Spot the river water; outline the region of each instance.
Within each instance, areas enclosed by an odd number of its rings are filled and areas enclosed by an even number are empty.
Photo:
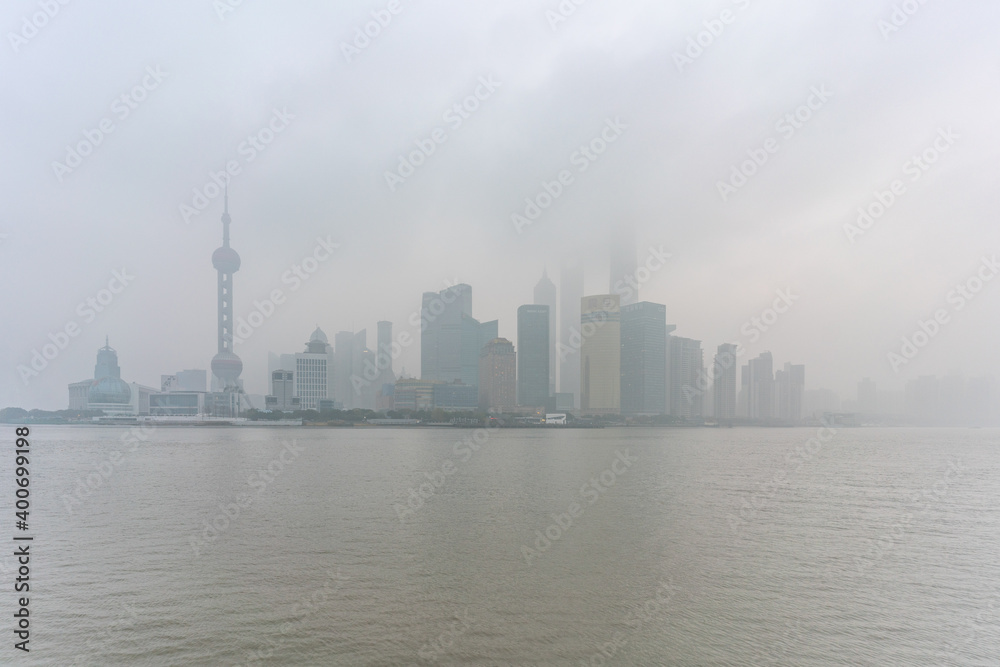
[[[130,435],[129,428],[33,427],[32,432],[31,653],[12,649],[13,583],[2,584],[9,645],[0,648],[0,664],[75,665],[347,665],[395,666],[766,665],[1000,665],[1000,431],[988,429],[638,429],[569,430],[156,428]],[[13,522],[12,473],[8,464],[0,482],[0,507]],[[14,576],[13,548],[0,559],[0,577],[11,583]]]

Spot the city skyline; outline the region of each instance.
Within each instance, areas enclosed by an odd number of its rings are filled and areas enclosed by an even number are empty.
[[[377,326],[379,337],[376,348],[384,354],[381,364],[389,364],[365,381],[367,365],[376,370],[376,355],[368,348],[366,330],[337,332],[338,346],[330,345],[318,324],[303,353],[283,354],[268,353],[267,383],[258,396],[274,393],[273,378],[274,368],[295,371],[295,395],[301,399],[301,409],[320,409],[318,392],[301,386],[300,373],[303,363],[322,364],[323,368],[314,372],[317,382],[325,386],[323,398],[343,409],[358,407],[376,409],[377,381],[387,375],[395,378],[395,366],[405,346],[393,345],[392,322],[380,320]],[[474,387],[479,368],[479,355],[488,342],[499,337],[499,320],[481,323],[472,316],[472,288],[466,283],[451,284],[437,293],[425,291],[420,311],[421,323],[428,320],[430,335],[419,337],[421,374],[414,379],[441,381],[443,377]],[[714,405],[729,392],[727,384],[716,390],[714,365],[719,358],[705,364],[703,341],[671,335],[677,325],[667,324],[664,331],[666,343],[665,408],[661,414],[670,414],[684,418],[727,418],[725,413],[716,413]],[[805,399],[804,365],[784,361],[784,370],[775,367],[769,349],[741,366],[734,395],[735,417],[763,420],[802,419]],[[226,321],[231,318],[232,275],[240,268],[241,259],[229,246],[228,188],[225,188],[223,215],[223,246],[214,252],[212,262],[218,272],[217,292],[219,309],[217,313],[218,345],[222,355],[232,346],[233,334]],[[552,350],[567,360],[572,360],[572,352],[579,354],[588,336],[579,337],[580,342],[558,352],[558,343],[566,339],[563,328],[568,322],[560,311],[566,307],[565,300],[560,301],[560,290],[543,271],[543,279],[534,286],[534,300],[562,304],[554,314],[547,305],[549,324],[560,322],[548,341]],[[632,301],[621,312],[641,306],[665,308],[664,304],[636,303],[638,289],[631,290],[614,278],[623,266],[629,266],[628,273],[636,273],[638,264],[630,263],[619,243],[613,246],[609,271],[610,285],[623,293],[612,296]],[[618,405],[622,414],[656,414],[655,410],[639,410],[620,404],[626,389],[626,377],[623,369]],[[894,392],[910,397],[916,387],[937,375],[919,375]],[[243,380],[221,378],[212,372],[213,391],[223,391],[227,385],[243,387]],[[861,383],[875,384],[866,376],[859,384],[856,401],[838,395],[837,403],[863,405]],[[447,360],[438,360],[437,331],[448,330],[442,349],[450,349]],[[789,398],[787,383],[790,368],[794,370],[798,381],[794,399]],[[549,401],[532,401],[554,409],[556,381],[549,378]],[[765,311],[760,319],[752,317],[749,323],[760,333],[769,323]],[[718,348],[732,351],[734,359],[744,351],[739,344],[723,343]],[[587,296],[581,299],[581,328],[592,316],[586,316]],[[773,309],[775,313],[788,312],[775,305],[783,299],[789,307],[793,301],[780,292]],[[625,364],[627,344],[619,331],[621,345],[620,364]],[[996,402],[994,385],[986,386],[990,405]],[[684,370],[670,371],[672,354],[676,365],[680,359]],[[583,410],[579,395],[575,401],[575,410],[593,414],[594,410]],[[319,354],[328,358],[321,362],[302,360]],[[969,376],[974,385],[981,377],[992,383],[990,376]],[[443,304],[440,312],[430,310],[436,300]],[[827,387],[814,387],[811,392],[831,392]],[[944,379],[963,375],[952,371],[943,375]],[[428,377],[423,377],[424,363],[432,369]],[[522,310],[539,307],[523,305],[518,310],[518,321]],[[70,383],[71,405],[74,387],[85,383]],[[734,370],[729,367],[720,377],[726,378]],[[785,374],[785,396],[779,396]],[[161,387],[165,387],[167,375],[161,375]],[[754,379],[758,375],[765,378],[763,385]],[[613,414],[606,407],[595,412]],[[643,372],[633,363],[632,373]],[[566,364],[555,365],[562,374]],[[796,405],[794,411],[787,406],[790,400]],[[454,295],[454,299],[441,300],[444,295]],[[519,388],[517,404],[522,405]],[[391,401],[380,409],[390,409]],[[579,288],[575,279],[570,287]],[[422,357],[427,350],[428,362]],[[325,346],[322,352],[317,345]]]
[[[641,300],[665,304],[679,335],[702,341],[707,352],[724,343],[741,343],[752,357],[767,349],[810,368],[807,383],[850,395],[862,376],[898,390],[922,374],[1000,374],[990,337],[1000,323],[992,277],[997,232],[992,222],[998,99],[990,86],[997,64],[981,52],[1000,10],[988,4],[953,13],[927,8],[897,31],[880,31],[891,7],[823,2],[805,7],[750,6],[702,53],[687,56],[688,42],[718,15],[696,4],[663,6],[639,1],[583,8],[553,28],[538,3],[516,1],[485,13],[463,6],[408,11],[350,62],[338,46],[372,18],[365,8],[304,3],[305,23],[275,7],[242,6],[220,18],[209,9],[199,21],[186,6],[156,6],[139,18],[117,4],[100,16],[67,8],[35,38],[8,50],[11,103],[1,111],[10,148],[3,172],[11,194],[0,252],[6,307],[18,320],[0,336],[0,404],[59,407],[65,385],[89,374],[92,353],[109,334],[120,350],[156,350],[134,356],[135,378],[152,385],[169,368],[206,367],[214,353],[215,298],[203,289],[217,277],[203,252],[218,246],[218,221],[228,177],[233,230],[244,263],[235,293],[235,318],[262,313],[263,323],[234,345],[252,392],[264,391],[267,351],[297,350],[317,322],[328,332],[374,330],[378,321],[393,321],[401,334],[414,310],[413,294],[460,282],[476,286],[479,320],[499,319],[501,337],[515,338],[514,311],[527,300],[544,267],[558,287],[564,264],[587,266],[582,294],[608,293],[611,242],[624,227],[636,243],[638,272],[655,249],[672,257],[640,285]],[[119,11],[131,17],[113,55],[87,47],[97,19],[113,23]],[[80,331],[26,383],[18,371],[72,323]],[[718,66],[719,60],[754,51],[758,42],[771,45],[760,57],[761,80]],[[943,308],[949,321],[912,359],[903,355],[928,319]],[[779,290],[794,295],[794,305],[766,330],[751,323],[769,308]],[[295,36],[281,52],[227,34]],[[419,353],[409,346],[397,367],[417,375]],[[185,50],[161,26],[186,25]],[[409,52],[423,52],[426,66],[410,72],[405,63]],[[845,61],[829,57],[846,40],[853,46]],[[900,58],[914,65],[904,76],[895,68]],[[283,292],[282,304],[267,303],[275,289]],[[388,187],[386,172],[404,180]]]

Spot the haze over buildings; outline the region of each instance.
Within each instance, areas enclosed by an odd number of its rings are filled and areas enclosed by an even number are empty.
[[[516,308],[528,300],[544,266],[557,289],[557,322],[579,323],[579,298],[609,292],[616,238],[630,236],[639,268],[650,246],[668,248],[673,258],[639,287],[636,299],[666,305],[667,320],[711,355],[722,342],[745,347],[737,366],[771,350],[776,371],[787,362],[808,365],[807,391],[829,390],[841,403],[855,399],[859,379],[870,377],[895,410],[910,383],[938,377],[940,397],[954,394],[945,378],[963,374],[965,403],[1000,371],[992,335],[1000,325],[995,282],[984,279],[1000,236],[994,221],[999,99],[991,38],[1000,10],[991,3],[965,4],[959,10],[927,3],[898,31],[879,30],[893,8],[875,3],[750,4],[693,62],[679,67],[675,57],[717,12],[698,5],[625,1],[605,6],[588,2],[553,29],[542,6],[517,0],[490,8],[450,3],[408,10],[349,63],[339,47],[370,19],[371,8],[310,2],[289,8],[244,3],[220,19],[212,4],[135,7],[114,1],[91,11],[69,4],[29,42],[6,52],[8,104],[3,107],[7,222],[0,225],[5,324],[0,340],[0,405],[65,408],[67,385],[91,374],[95,352],[109,335],[133,380],[151,386],[182,368],[209,369],[214,354],[234,354],[245,366],[233,381],[251,395],[271,393],[268,354],[299,354],[318,323],[337,344],[336,332],[374,332],[378,321],[394,322],[394,337],[410,334],[394,366],[420,376],[420,295],[463,283],[475,288],[477,321],[498,321],[497,335],[516,341]],[[217,272],[208,258],[218,243],[227,162],[239,168],[228,183],[234,244],[242,261],[232,293],[232,323],[253,320],[252,335],[219,352]],[[580,399],[578,351],[560,325],[554,388]],[[574,182],[520,234],[510,221],[565,169]],[[394,191],[385,180],[436,127],[448,136]],[[950,319],[930,341],[894,370],[888,361],[943,307]],[[735,192],[719,193],[771,137],[779,147]],[[457,126],[442,116],[482,87],[483,77],[493,91]],[[571,157],[599,137],[605,150],[582,171]],[[105,117],[115,126],[86,156],[77,150]],[[774,322],[762,317],[782,289],[796,299]],[[876,218],[872,208],[896,179],[906,189]],[[139,87],[143,99],[123,117],[110,106]],[[352,374],[379,345],[370,339],[349,356]],[[465,379],[478,373],[477,351],[462,345]],[[327,398],[354,400],[354,389],[337,384]],[[7,24],[14,31],[28,10],[11,6]],[[805,106],[809,120],[775,125]],[[622,128],[613,143],[601,137],[609,122]],[[735,66],[752,53],[754,77]]]

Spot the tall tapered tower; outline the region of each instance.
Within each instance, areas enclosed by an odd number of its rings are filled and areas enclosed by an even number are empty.
[[[240,389],[237,381],[242,372],[243,366],[242,361],[233,351],[233,274],[239,270],[241,262],[240,256],[229,244],[229,227],[231,220],[228,210],[228,187],[227,185],[224,212],[221,219],[223,224],[223,245],[214,252],[212,257],[213,265],[218,273],[218,351],[211,363],[212,372],[222,384],[225,392],[239,393]]]

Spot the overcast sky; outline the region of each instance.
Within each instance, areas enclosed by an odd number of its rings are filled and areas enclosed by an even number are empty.
[[[424,293],[456,280],[472,284],[474,316],[499,320],[501,335],[515,340],[516,307],[528,302],[544,267],[557,282],[561,262],[584,261],[591,294],[608,290],[608,249],[621,228],[634,228],[640,263],[651,245],[673,255],[642,287],[641,299],[664,303],[677,335],[703,340],[707,363],[721,342],[742,342],[752,355],[770,349],[777,363],[805,363],[808,388],[829,387],[852,399],[858,379],[869,375],[884,389],[901,389],[909,378],[958,370],[969,376],[998,372],[999,279],[962,306],[947,295],[999,250],[1000,5],[986,0],[918,3],[869,0],[674,2],[589,0],[583,3],[532,0],[419,2],[213,1],[58,3],[13,0],[0,9],[4,43],[0,47],[3,216],[0,220],[0,406],[66,408],[68,383],[92,377],[96,351],[109,335],[126,379],[158,387],[160,374],[207,367],[216,350],[216,278],[210,255],[221,242],[222,197],[195,198],[231,160],[239,170],[230,183],[231,241],[243,260],[235,279],[235,316],[245,317],[276,288],[287,298],[238,350],[247,392],[266,393],[267,352],[299,352],[317,323],[328,333],[366,328],[373,348],[376,320],[389,319],[402,332]],[[894,372],[887,357],[941,308],[948,320],[914,358]],[[17,368],[72,322],[80,331],[38,375],[23,381]],[[315,250],[320,237],[340,246],[297,291],[281,276]],[[548,209],[519,231],[511,220],[566,169],[571,179]],[[740,329],[771,305],[780,289],[797,297],[789,310],[754,342]],[[400,160],[434,136],[444,139],[403,182],[386,182]],[[888,211],[860,234],[844,230],[898,178]],[[99,314],[77,309],[123,270],[133,278]],[[763,162],[741,187],[719,191],[750,152]],[[614,138],[593,161],[574,153],[603,134]],[[412,345],[394,367],[419,374],[419,345]],[[67,157],[67,148],[98,139],[89,155]],[[356,38],[377,17],[385,24],[366,42]],[[246,142],[250,135],[273,140],[259,151]],[[907,163],[927,151],[934,164]],[[464,102],[475,111],[444,114]]]

